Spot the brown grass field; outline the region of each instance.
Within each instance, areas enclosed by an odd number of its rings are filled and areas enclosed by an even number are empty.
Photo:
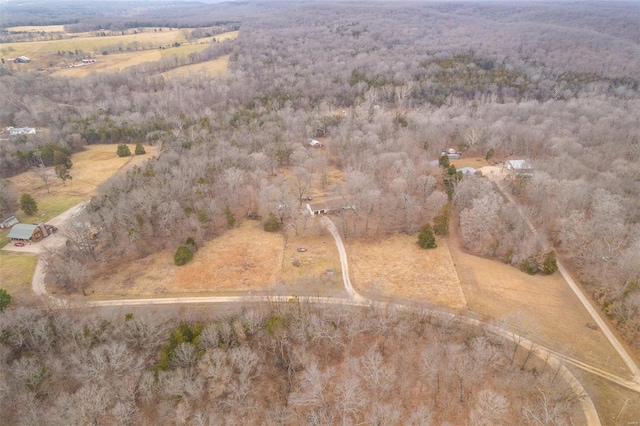
[[[192,74],[202,74],[208,77],[217,77],[226,74],[228,67],[229,59],[230,55],[225,55],[215,60],[184,66],[162,73],[161,75],[166,78],[183,78],[188,77]]]
[[[156,296],[161,295],[172,296],[196,293],[202,295],[255,294],[269,294],[282,293],[309,296],[339,294],[342,288],[337,250],[330,238],[314,237],[310,238],[288,237],[287,248],[281,233],[265,233],[259,221],[245,221],[239,226],[227,232],[218,238],[204,244],[196,254],[193,261],[181,268],[173,264],[173,251],[167,250],[119,267],[117,271],[110,272],[93,283],[86,292],[94,298]],[[327,267],[336,267],[336,274],[332,280],[325,273]],[[294,267],[290,257],[295,254],[302,266]],[[295,250],[299,246],[307,247],[308,251],[300,254]]]
[[[22,26],[10,27],[6,29],[9,33],[16,32],[35,32],[39,33],[44,32],[48,33],[59,32],[65,32],[64,25],[47,25],[45,26]]]
[[[559,273],[548,276],[530,276],[513,267],[497,261],[482,258],[464,253],[455,242],[450,242],[450,249],[468,304],[469,310],[480,315],[482,319],[502,324],[525,336],[534,336],[533,340],[543,345],[607,371],[611,371],[624,377],[628,374],[626,367],[600,330],[591,330],[585,325],[593,320]]]
[[[14,185],[19,194],[30,193],[37,201],[41,198],[62,197],[79,197],[80,201],[95,195],[98,185],[105,181],[118,172],[141,162],[157,154],[157,148],[152,146],[145,146],[146,154],[121,158],[117,156],[116,151],[117,145],[113,144],[105,145],[87,145],[84,151],[72,155],[73,166],[70,172],[73,178],[64,185],[61,180],[56,177],[53,167],[47,169],[49,180],[49,194],[43,180],[33,171],[26,172],[9,179]],[[129,144],[130,151],[134,153],[135,145]]]
[[[419,302],[427,302],[455,309],[463,309],[467,304],[446,239],[438,239],[438,248],[431,250],[420,249],[417,245],[415,236],[395,235],[384,239],[352,239],[348,241],[349,268],[352,273],[354,287],[365,294],[382,296],[386,298],[397,298]]]
[[[136,41],[142,43],[152,43],[158,46],[165,46],[178,42],[182,43],[186,41],[183,32],[177,29],[157,32],[147,31],[134,34],[117,35],[101,37],[96,37],[82,36],[58,40],[6,43],[2,45],[3,49],[10,50],[16,54],[15,56],[25,55],[29,57],[33,60],[37,60],[40,55],[46,53],[56,53],[59,51],[66,52],[78,50],[87,53],[100,53],[104,47],[121,44],[125,45]]]
[[[96,37],[85,34],[77,34],[73,37],[60,40],[32,41],[6,43],[1,46],[2,56],[7,57],[25,55],[31,58],[32,62],[28,64],[16,64],[15,68],[37,69],[45,69],[52,71],[52,75],[60,77],[84,77],[94,72],[117,72],[133,66],[148,62],[155,62],[170,56],[186,56],[191,53],[201,51],[210,46],[214,39],[220,41],[237,38],[239,32],[235,31],[219,34],[214,37],[203,38],[187,45],[182,30],[173,30],[165,29],[159,32],[149,31],[141,32],[137,34],[115,35],[103,37]],[[185,68],[192,68],[181,72],[176,70],[176,75],[186,75],[195,70],[199,72],[204,71],[209,75],[215,76],[227,70],[228,56],[208,63],[185,66]],[[157,48],[102,55],[102,51],[104,47],[120,44],[124,46],[135,41],[144,44],[152,43]],[[91,64],[74,63],[72,67],[68,67],[70,63],[58,56],[56,52],[72,52],[78,50],[85,52],[87,56],[93,56],[98,62]],[[182,43],[182,46],[162,49],[158,47],[171,45],[177,42]],[[19,27],[27,29],[37,27]]]

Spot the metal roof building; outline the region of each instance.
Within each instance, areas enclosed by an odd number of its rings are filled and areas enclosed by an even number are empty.
[[[11,229],[7,237],[10,240],[21,240],[25,241],[27,240],[36,241],[42,238],[42,231],[38,225],[26,224],[15,224]]]

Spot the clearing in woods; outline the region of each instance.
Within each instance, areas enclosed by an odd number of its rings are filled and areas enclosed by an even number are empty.
[[[498,323],[525,337],[535,336],[532,340],[566,355],[623,377],[630,377],[626,366],[600,330],[591,330],[586,325],[593,320],[559,273],[548,276],[535,275],[531,276],[509,265],[464,253],[458,246],[454,236],[450,241],[450,250],[470,310],[479,314],[485,319]]]
[[[415,302],[427,302],[460,310],[467,305],[449,249],[446,239],[438,239],[436,249],[424,250],[418,247],[415,236],[395,235],[383,239],[349,239],[348,244],[349,267],[353,277],[353,283],[358,291],[373,298],[380,296],[391,299],[409,300]]]
[[[289,238],[286,246],[282,234],[265,232],[260,221],[245,220],[241,225],[226,232],[221,236],[202,245],[189,264],[179,267],[175,266],[173,260],[173,250],[166,250],[120,266],[117,270],[103,275],[88,287],[87,292],[93,298],[158,296],[199,295],[262,294],[291,294],[308,296],[341,294],[342,288],[337,250],[329,237]],[[326,267],[338,266],[334,277],[326,277]],[[302,264],[298,267],[293,266],[291,257],[295,254]],[[307,252],[297,252],[297,248],[303,241]]]
[[[157,148],[153,146],[145,146],[146,154],[142,155],[125,157],[118,157],[116,153],[117,144],[107,144],[105,145],[89,145],[82,151],[72,155],[73,166],[70,170],[72,178],[63,185],[62,181],[56,177],[54,167],[46,168],[49,186],[48,192],[44,180],[33,171],[25,172],[9,179],[14,185],[19,194],[30,193],[38,202],[40,198],[60,197],[79,197],[83,199],[88,199],[94,195],[98,186],[121,170],[139,163],[157,154]],[[131,152],[135,152],[135,145],[129,144]]]
[[[227,72],[230,55],[226,55],[213,60],[195,64],[183,66],[163,73],[161,75],[166,78],[181,78],[188,77],[192,74],[203,74],[207,77],[215,77],[223,75]]]

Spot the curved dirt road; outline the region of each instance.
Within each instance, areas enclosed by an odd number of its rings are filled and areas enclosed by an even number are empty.
[[[559,259],[557,259],[558,270],[574,293],[578,298],[593,320],[602,331],[609,342],[626,364],[633,377],[633,382],[640,387],[640,369],[638,365],[612,331],[608,324],[604,320],[581,289],[575,282],[567,270]],[[518,211],[521,216],[525,221],[531,232],[543,246],[547,250],[553,249],[548,242],[546,238],[542,237],[524,211],[511,194],[502,187],[502,178],[500,173],[489,173],[488,176],[496,185],[499,190]]]

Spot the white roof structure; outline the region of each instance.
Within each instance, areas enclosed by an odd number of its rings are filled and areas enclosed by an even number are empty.
[[[517,171],[520,170],[531,170],[534,168],[528,160],[508,160],[504,162],[504,168],[511,170]]]

